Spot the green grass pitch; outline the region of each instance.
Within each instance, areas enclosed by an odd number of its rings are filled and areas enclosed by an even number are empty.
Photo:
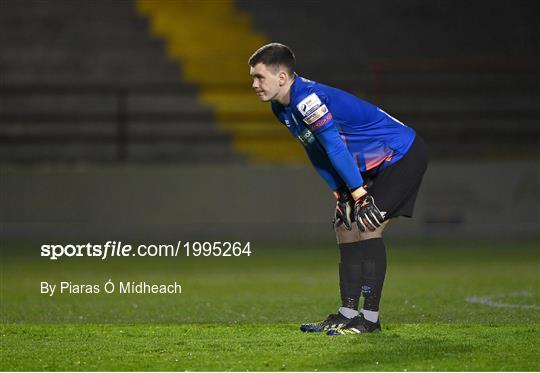
[[[303,334],[297,329],[301,322],[318,320],[338,307],[337,250],[333,244],[297,247],[252,246],[253,255],[248,258],[128,258],[103,261],[96,259],[69,259],[52,262],[39,257],[39,245],[2,247],[1,284],[0,370],[263,370],[267,371],[458,370],[540,370],[540,249],[537,240],[509,242],[447,240],[401,241],[388,239],[388,269],[381,309],[382,334],[330,337],[319,334]],[[180,282],[183,290],[180,295],[62,295],[51,297],[39,294],[39,281],[104,284],[110,278],[114,281]]]

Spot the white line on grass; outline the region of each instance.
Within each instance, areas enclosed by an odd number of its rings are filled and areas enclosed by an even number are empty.
[[[538,309],[540,309],[540,305],[532,304],[519,304],[505,303],[498,300],[498,299],[508,297],[532,297],[534,293],[527,291],[521,291],[517,292],[501,293],[485,296],[471,296],[466,298],[465,300],[470,303],[474,303],[488,306],[492,307],[507,308]]]

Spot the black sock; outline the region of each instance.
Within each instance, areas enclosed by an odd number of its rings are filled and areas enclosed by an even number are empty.
[[[363,309],[371,311],[378,311],[385,277],[387,264],[386,249],[382,238],[375,238],[367,240],[360,241],[361,250],[363,258],[362,263],[362,294],[364,297],[364,302]]]
[[[354,242],[348,243],[339,244],[340,254],[341,260],[339,264],[340,292],[341,293],[342,307],[358,310],[359,300],[362,290],[362,282],[363,278],[362,273],[362,257],[361,253],[360,242]]]

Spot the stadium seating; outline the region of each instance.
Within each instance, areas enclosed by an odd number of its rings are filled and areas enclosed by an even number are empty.
[[[241,158],[231,150],[231,140],[229,135],[215,127],[213,110],[198,100],[196,87],[181,81],[178,61],[171,61],[166,58],[162,41],[150,37],[147,20],[136,15],[133,2],[103,0],[77,1],[5,0],[0,6],[0,69],[2,76],[0,91],[0,162],[92,162],[96,161],[225,162]]]
[[[299,73],[308,78],[343,88],[371,101],[416,129],[427,139],[433,156],[439,158],[538,158],[540,133],[540,51],[536,42],[540,36],[535,17],[540,7],[536,1],[520,0],[510,6],[506,3],[483,0],[471,2],[380,1],[370,2],[327,0],[293,2],[285,0],[263,1],[236,0],[237,7],[252,14],[254,27],[272,40],[287,44],[296,52]]]
[[[267,41],[280,41],[292,46],[298,57],[298,71],[306,77],[346,89],[377,104],[417,130],[428,140],[434,158],[517,158],[538,157],[540,76],[534,1],[519,0],[511,7],[486,1],[452,3],[412,1],[405,3],[386,1],[372,3],[345,1],[272,1],[224,0],[220,1],[108,0],[79,1],[3,0],[0,6],[0,70],[2,82],[0,89],[0,162],[234,162],[248,160],[259,162],[306,162],[301,148],[272,117],[267,106],[259,102],[250,89],[246,60],[254,49]]]
[[[218,125],[234,137],[234,150],[253,161],[276,162],[305,161],[305,157],[301,148],[272,116],[267,104],[261,104],[252,91],[247,62],[249,56],[259,47],[269,41],[262,35],[254,31],[250,16],[239,11],[231,0],[211,1],[192,1],[138,0],[136,4],[139,12],[149,17],[153,34],[167,41],[167,51],[171,58],[181,61],[183,69],[183,77],[200,88],[199,93],[200,100],[214,109]]]

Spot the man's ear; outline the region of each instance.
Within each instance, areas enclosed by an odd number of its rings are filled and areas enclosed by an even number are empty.
[[[280,86],[282,86],[286,83],[288,78],[288,74],[284,71],[280,71],[278,77]]]

